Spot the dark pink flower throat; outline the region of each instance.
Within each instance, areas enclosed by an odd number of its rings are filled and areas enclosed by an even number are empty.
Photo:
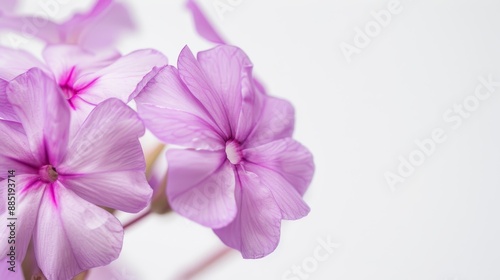
[[[58,174],[56,170],[53,166],[49,165],[45,165],[39,169],[39,174],[40,178],[43,182],[50,183],[56,182],[58,178]]]

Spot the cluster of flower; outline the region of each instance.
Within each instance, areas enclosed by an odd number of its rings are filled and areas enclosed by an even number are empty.
[[[153,192],[145,173],[146,163],[139,139],[148,128],[162,142],[185,147],[167,150],[168,172],[166,194],[169,205],[175,212],[212,229],[226,245],[240,251],[244,258],[259,258],[271,253],[279,243],[281,219],[297,219],[307,215],[309,209],[302,198],[312,179],[314,168],[312,156],[308,150],[292,138],[295,111],[289,102],[269,96],[259,82],[252,77],[252,63],[241,49],[226,44],[215,32],[194,1],[188,1],[200,35],[219,44],[215,48],[198,53],[196,58],[187,46],[180,53],[176,67],[169,65],[164,54],[151,49],[139,50],[124,56],[115,52],[111,41],[100,48],[88,48],[99,43],[104,34],[86,32],[85,27],[114,7],[112,0],[97,0],[95,6],[87,14],[79,14],[63,24],[50,23],[50,27],[37,33],[47,44],[42,54],[44,61],[40,61],[27,51],[0,47],[0,221],[6,221],[10,216],[7,186],[11,186],[15,196],[15,242],[8,244],[10,229],[2,225],[0,244],[1,279],[22,279],[20,265],[8,270],[10,252],[21,263],[32,249],[38,269],[48,279],[70,279],[83,271],[108,264],[119,256],[123,240],[123,226],[109,209],[136,213],[150,206]],[[1,15],[0,28],[19,31],[15,22],[22,22],[25,18],[4,11]],[[126,104],[133,100],[137,103],[137,112]],[[8,171],[15,171],[15,180],[9,175]]]

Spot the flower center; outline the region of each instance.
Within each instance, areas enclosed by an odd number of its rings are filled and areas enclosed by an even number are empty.
[[[59,85],[63,92],[66,98],[66,99],[71,100],[76,93],[76,91],[73,86],[75,81],[75,72],[76,68],[74,65],[69,71],[69,72],[60,77],[59,82],[60,80]]]
[[[68,84],[64,85],[60,85],[60,87],[64,94],[65,98],[69,100],[73,98],[76,94],[77,93],[75,89],[70,85],[66,85]]]
[[[53,166],[49,165],[45,165],[39,169],[39,175],[41,180],[48,183],[52,183],[58,180],[58,174],[56,170]]]
[[[229,140],[231,141],[226,142],[226,146],[225,150],[227,158],[232,164],[237,164],[241,162],[242,160],[242,155],[240,143],[234,140]]]

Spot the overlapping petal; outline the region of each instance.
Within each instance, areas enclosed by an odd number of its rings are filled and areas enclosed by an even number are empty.
[[[78,132],[71,144],[64,162],[58,169],[61,176],[61,180],[66,186],[86,200],[98,205],[105,206],[130,212],[137,212],[146,207],[150,200],[152,192],[145,177],[145,162],[141,146],[138,138],[144,134],[144,127],[141,121],[133,110],[117,99],[109,99],[96,107],[91,113]]]
[[[301,194],[295,189],[293,185],[284,178],[280,173],[265,167],[253,164],[246,164],[245,167],[246,170],[255,174],[258,176],[264,186],[268,186],[278,206],[281,210],[282,215],[282,219],[293,220],[299,219],[305,216],[309,213],[310,209],[304,201]]]
[[[238,213],[234,220],[226,227],[214,230],[221,240],[228,246],[241,251],[243,258],[260,258],[269,254],[275,250],[279,242],[281,221],[282,214],[280,209],[277,205],[269,186],[264,185],[257,175],[240,169],[238,172],[238,177],[236,189],[236,202],[238,206]]]
[[[40,204],[36,227],[34,233],[34,245],[37,262],[44,275],[49,279],[59,279],[64,280],[71,279],[80,272],[94,267],[106,265],[117,258],[121,250],[123,239],[123,230],[119,221],[112,215],[105,210],[86,201],[56,181],[46,190]]]
[[[9,81],[24,73],[32,68],[36,68],[40,69],[48,75],[50,76],[51,74],[50,70],[46,67],[44,63],[38,59],[28,52],[23,50],[18,50],[0,46],[0,79],[4,80]]]
[[[6,206],[7,198],[7,188],[8,180],[1,181],[2,185],[0,195],[3,202],[0,213],[0,218],[10,224],[8,218],[16,217],[15,224],[13,228],[15,232],[14,236],[15,243],[8,243],[8,240],[12,240],[10,232],[11,229],[5,225],[1,227],[0,231],[2,240],[4,240],[0,246],[0,253],[2,257],[1,262],[5,262],[5,257],[10,250],[10,245],[15,246],[15,255],[19,265],[19,260],[23,260],[34,230],[37,219],[38,211],[45,188],[44,184],[39,181],[36,175],[18,175],[14,178],[15,182],[16,198],[15,205],[14,216],[11,216]]]
[[[157,67],[153,67],[153,69],[142,78],[142,79],[137,85],[134,91],[130,96],[129,99],[132,100],[139,96],[142,92],[150,83],[154,84],[154,80],[159,73],[166,68],[170,66],[166,65],[165,66]]]
[[[20,123],[0,120],[0,139],[2,139],[2,143],[0,146],[0,171],[6,172],[9,170],[15,170],[19,174],[32,174],[37,172],[35,165],[40,163],[38,158],[34,157],[30,150],[26,148],[29,147],[29,142]],[[6,174],[0,174],[0,178],[7,178]]]
[[[80,46],[72,45],[48,45],[43,52],[43,57],[49,69],[50,69],[58,83],[62,86],[69,85],[73,86],[77,78],[84,75],[94,73],[100,69],[110,65],[111,64],[121,57],[121,55],[114,51],[110,51],[94,53],[84,49]]]
[[[50,161],[54,164],[58,164],[64,155],[67,148],[69,133],[70,114],[68,105],[64,99],[61,90],[54,81],[39,69],[35,68],[19,76],[8,85],[7,92],[8,98],[22,124],[35,157],[44,161]]]
[[[19,280],[25,280],[21,269],[17,269],[13,272],[12,272],[8,270],[10,266],[8,262],[6,261],[1,261],[0,264],[0,279]]]
[[[265,96],[265,103],[258,119],[252,131],[244,143],[245,147],[254,147],[277,140],[291,137],[293,134],[295,121],[294,116],[295,112],[293,107],[288,101],[270,96]]]
[[[127,170],[145,171],[145,163],[143,153],[138,138],[143,135],[145,131],[142,122],[134,111],[118,99],[109,99],[96,107],[91,113],[71,142],[65,159],[58,170],[65,175],[73,175],[89,173],[122,171]]]
[[[7,81],[0,79],[0,120],[6,120],[10,121],[19,122],[19,120],[7,97],[6,90],[8,83]]]
[[[247,149],[243,151],[245,158],[250,162],[272,170],[279,174],[291,185],[295,188],[300,195],[304,194],[310,184],[314,174],[314,164],[313,157],[309,150],[296,141],[290,138],[286,138],[281,140],[275,141],[255,148]]]
[[[250,60],[242,50],[236,47],[228,46],[219,46],[212,49],[198,53],[197,60],[209,82],[213,87],[215,96],[206,96],[220,103],[227,114],[232,136],[240,139],[246,137],[251,126],[243,126],[244,131],[237,131],[242,129],[239,125],[243,102],[248,103],[253,107],[256,100],[252,80],[252,70],[253,66]],[[244,119],[252,117],[252,114],[241,116]]]
[[[154,68],[166,65],[168,62],[167,58],[161,53],[155,50],[147,49],[133,52],[118,59],[110,65],[95,72],[80,77],[75,83],[75,88],[79,88],[79,95],[88,102],[97,104],[108,98],[118,98],[125,102],[129,102],[129,98],[143,78],[146,75]]]
[[[190,91],[191,93],[204,107],[224,134],[224,138],[230,138],[235,134],[233,134],[228,112],[225,103],[220,94],[217,93],[216,90],[199,63],[195,58],[190,49],[186,46],[180,53],[178,61],[178,68],[181,79]]]
[[[93,204],[132,213],[136,213],[144,209],[148,204],[152,195],[152,191],[145,177],[144,171],[124,171],[104,172],[98,172],[92,173],[66,176],[61,175],[60,181],[64,185],[78,195]]]
[[[235,178],[233,170],[230,164],[225,158],[224,152],[217,152],[186,150],[170,150],[166,153],[169,166],[167,196],[172,207],[176,212],[203,225],[213,228],[219,228],[225,226],[233,220],[237,211],[236,203],[234,195],[235,183]]]
[[[225,143],[223,139],[222,132],[201,104],[189,91],[180,79],[177,70],[171,66],[167,66],[157,73],[154,77],[149,79],[147,84],[136,98],[139,114],[144,121],[146,125],[158,138],[167,143],[182,145],[188,147],[215,150],[222,149]]]

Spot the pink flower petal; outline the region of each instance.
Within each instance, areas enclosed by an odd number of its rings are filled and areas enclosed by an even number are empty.
[[[145,177],[145,162],[141,146],[138,138],[144,134],[144,126],[134,111],[122,102],[116,99],[109,99],[99,105],[93,110],[76,135],[74,140],[71,144],[65,162],[58,169],[62,181],[72,190],[83,198],[95,204],[109,207],[129,212],[137,212],[145,208],[151,199],[152,191]]]
[[[288,138],[280,140],[266,144],[262,146],[244,150],[244,157],[250,162],[265,167],[278,173],[296,189],[300,195],[304,194],[310,184],[314,174],[314,164],[313,157],[309,150],[293,139]]]
[[[110,172],[101,173],[97,169],[95,173],[70,176],[60,175],[60,182],[79,196],[93,204],[132,213],[136,213],[144,209],[150,202],[152,194],[152,190],[146,179],[144,171],[132,171]]]
[[[29,147],[29,142],[20,123],[0,120],[0,139],[2,139],[2,143],[0,146],[0,171],[5,172],[9,170],[15,170],[19,174],[35,173],[39,170],[34,166],[40,164],[39,159],[34,158],[30,150],[26,147]],[[0,178],[7,178],[7,174],[0,174]]]
[[[41,61],[36,58],[31,54],[25,51],[12,49],[0,46],[0,79],[4,80],[9,81],[24,73],[30,69],[35,67],[40,69],[48,75],[52,75],[50,71]]]
[[[38,180],[37,176],[31,175],[17,175],[15,179],[16,181],[16,203],[15,216],[18,220],[15,220],[15,250],[18,268],[20,268],[20,265],[25,256],[29,244],[31,240],[32,234],[36,223],[40,202],[46,186]],[[2,202],[0,218],[7,223],[11,222],[6,219],[12,217],[6,207],[7,197],[7,180],[1,182],[2,186],[0,193]],[[2,236],[5,242],[0,245],[0,254],[2,258],[1,262],[5,262],[4,258],[10,250],[7,241],[10,234],[10,228],[6,226],[2,226],[0,232],[0,236]]]
[[[60,30],[65,36],[65,43],[73,43],[90,50],[101,49],[106,49],[115,46],[118,40],[124,33],[132,31],[136,28],[135,23],[126,5],[112,0],[97,0],[92,9],[83,14],[77,14],[71,19],[61,25]]]
[[[7,97],[6,90],[8,83],[8,82],[1,79],[0,80],[0,120],[5,120],[19,122],[19,120]]]
[[[24,275],[23,277],[22,269],[19,268],[21,267],[16,266],[15,272],[10,272],[12,271],[8,270],[10,266],[6,259],[0,261],[0,279],[17,280],[25,280]]]
[[[144,126],[141,121],[133,110],[125,104],[117,99],[112,98],[105,101],[100,104],[92,111],[87,119],[82,126],[69,146],[65,160],[58,168],[59,173],[65,175],[75,175],[110,172],[131,171],[145,171],[145,162],[143,152],[138,138],[142,136],[145,131]]]
[[[31,149],[39,159],[45,159],[55,165],[58,165],[66,150],[69,134],[70,111],[67,103],[62,94],[61,90],[56,83],[39,69],[34,68],[12,81],[7,88],[7,94],[9,100],[22,123],[30,144]]]
[[[70,139],[74,139],[74,137],[79,128],[80,128],[89,115],[96,106],[87,102],[80,98],[76,95],[73,99],[67,100],[70,105],[71,109],[71,116],[70,135]]]
[[[94,53],[84,50],[80,46],[68,45],[50,45],[44,49],[43,54],[44,59],[57,81],[61,85],[72,85],[78,77],[87,74],[94,73],[100,69],[110,65],[122,56],[118,53],[113,51]]]
[[[2,215],[2,217],[6,219],[7,213],[7,205],[5,202],[4,204],[0,204],[0,215]],[[2,201],[7,201],[7,188],[5,187],[1,188],[0,189],[0,199],[4,200]],[[6,173],[0,175],[4,175],[0,177],[1,178],[0,182],[3,186],[7,186],[8,182],[9,181],[4,178],[7,178],[8,172],[8,171],[3,173]],[[3,233],[5,229],[1,229],[0,232],[2,232],[2,235],[0,236],[4,236]],[[4,250],[6,249],[2,249],[0,250]]]
[[[112,0],[96,0],[94,4],[90,10],[82,14],[78,13],[76,14],[70,19],[63,24],[76,28],[79,24],[91,22],[93,21],[100,16],[112,5],[114,1]]]
[[[139,107],[139,113],[150,131],[157,137],[166,143],[181,145],[187,147],[211,150],[219,150],[225,146],[221,136],[217,134],[207,122],[199,117],[188,113],[171,109],[157,107],[149,104],[144,104]]]
[[[239,170],[236,191],[236,199],[238,207],[238,213],[234,221],[224,228],[216,229],[214,231],[224,243],[228,246],[241,251],[243,258],[261,258],[273,252],[279,243],[280,235],[280,227],[282,214],[270,190],[270,186],[266,186],[259,180],[258,176],[252,173]]]
[[[250,135],[244,143],[245,147],[254,147],[277,140],[287,138],[292,136],[294,128],[294,109],[289,101],[269,96],[265,98],[265,104],[260,116],[260,118]]]
[[[61,43],[62,39],[59,25],[45,18],[34,16],[21,16],[1,15],[0,13],[0,30],[5,29],[19,33],[19,37],[10,40],[12,44],[20,44],[29,42],[28,40],[34,37],[38,38],[49,44],[54,44]]]
[[[235,139],[239,139],[243,143],[245,143],[252,132],[256,127],[259,121],[263,111],[267,97],[258,91],[257,87],[255,87],[255,83],[251,84],[252,80],[248,78],[242,80],[242,84],[246,84],[245,88],[247,89],[242,92],[243,97],[241,110],[238,121]]]
[[[281,210],[282,215],[282,219],[293,220],[299,219],[305,216],[309,213],[310,209],[297,191],[290,182],[289,182],[281,175],[275,171],[255,164],[245,164],[245,170],[256,174],[259,178],[264,186],[268,186],[278,206]]]
[[[198,33],[204,38],[209,41],[218,44],[226,45],[225,41],[215,29],[207,18],[204,13],[199,6],[196,1],[192,0],[188,0],[186,6],[191,12],[193,16],[195,27]]]
[[[134,91],[130,96],[130,100],[135,99],[145,88],[147,86],[151,83],[154,83],[154,80],[159,73],[166,68],[171,66],[166,65],[166,66],[157,67],[153,67],[153,68],[149,73],[145,75],[142,79],[137,85]]]
[[[77,80],[75,84],[75,88],[84,88],[80,91],[79,96],[86,101],[94,104],[98,104],[106,99],[115,97],[127,102],[139,83],[153,68],[166,65],[168,62],[167,58],[159,52],[151,49],[146,49],[133,52],[116,60],[113,64],[94,73],[86,75]]]
[[[198,62],[210,84],[213,86],[214,92],[218,97],[213,99],[221,101],[225,111],[234,135],[239,138],[245,138],[249,132],[248,129],[252,126],[245,126],[246,131],[238,133],[238,122],[242,108],[242,102],[248,103],[253,107],[256,100],[253,86],[252,69],[253,65],[245,53],[240,48],[229,46],[218,46],[212,49],[198,53]],[[246,115],[241,118],[253,117],[251,115]],[[241,136],[236,134],[242,134]]]
[[[8,268],[10,267],[6,260],[1,260],[0,267],[0,279],[19,280],[25,280],[23,274],[22,270],[18,268],[13,272],[9,271]]]
[[[225,226],[233,220],[237,212],[235,198],[234,199],[235,177],[234,172],[230,164],[225,158],[225,152],[214,152],[187,150],[168,150],[167,157],[169,167],[168,171],[167,196],[172,207],[176,212],[186,217],[203,225],[213,228],[219,228]]]
[[[117,258],[121,250],[123,238],[123,230],[119,221],[112,215],[105,210],[94,205],[82,199],[59,183],[56,182],[45,191],[40,207],[33,239],[37,262],[44,275],[49,279],[55,279],[68,280],[83,271],[94,267],[106,265]]]
[[[177,70],[171,66],[167,66],[159,72],[154,78],[150,79],[147,85],[136,98],[137,105],[139,114],[144,121],[149,130],[158,138],[167,143],[180,145],[188,147],[215,150],[219,150],[225,147],[225,143],[217,126],[211,119],[197,99],[192,95],[179,78]]]
[[[48,44],[75,44],[83,47],[87,49],[104,49],[114,45],[118,39],[125,31],[129,31],[135,29],[135,25],[129,12],[124,4],[109,0],[97,0],[94,6],[88,11],[82,14],[76,14],[69,20],[61,24],[58,24],[44,18],[36,16],[19,16],[3,15],[0,11],[0,29],[6,29],[18,32],[22,39],[13,40],[12,43],[25,42],[33,37],[40,39]]]
[[[216,90],[199,63],[195,58],[190,49],[186,46],[181,52],[179,56],[178,63],[179,75],[190,91],[199,101],[205,108],[224,134],[224,138],[227,139],[231,138],[232,134],[230,121],[225,103],[220,94],[217,93]]]
[[[3,0],[1,4],[0,5],[0,14],[3,12],[7,13],[11,13],[16,8],[18,0]]]

